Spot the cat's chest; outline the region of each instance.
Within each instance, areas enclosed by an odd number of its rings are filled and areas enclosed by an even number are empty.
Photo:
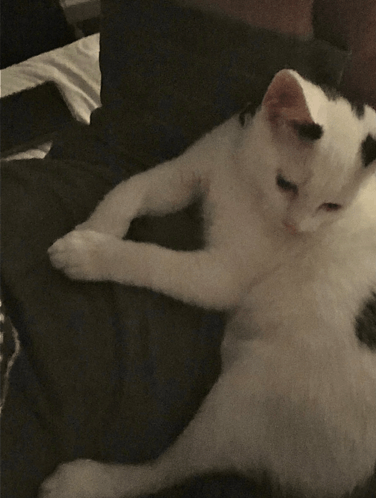
[[[228,254],[231,259],[238,265],[245,276],[249,274],[249,278],[252,279],[276,264],[278,259],[278,250],[284,242],[283,234],[277,232],[268,224],[259,207],[258,202],[253,193],[234,182],[229,178],[224,177],[218,179],[209,187],[204,203],[204,215],[206,227],[206,241],[208,245]]]

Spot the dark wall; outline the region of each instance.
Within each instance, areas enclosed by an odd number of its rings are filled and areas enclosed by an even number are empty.
[[[72,42],[75,38],[71,27],[68,25],[58,0],[1,0],[1,48],[0,67],[3,68],[44,52]]]

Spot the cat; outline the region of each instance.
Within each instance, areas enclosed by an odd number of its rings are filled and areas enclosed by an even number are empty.
[[[73,279],[106,280],[150,288],[189,303],[229,312],[222,348],[222,373],[191,422],[168,450],[154,461],[141,465],[104,464],[86,459],[64,464],[41,485],[41,498],[109,498],[132,497],[155,492],[198,474],[229,471],[250,477],[266,471],[272,481],[285,492],[298,492],[309,498],[338,497],[354,489],[372,475],[376,461],[376,353],[359,342],[354,331],[356,317],[376,286],[376,113],[369,106],[353,106],[341,96],[334,95],[308,81],[293,70],[278,71],[267,89],[260,107],[253,116],[246,109],[210,132],[178,157],[120,183],[102,201],[88,220],[49,247],[51,263]],[[175,251],[151,244],[122,240],[133,218],[146,214],[159,215],[182,209],[199,196],[203,199],[206,245],[201,251]]]

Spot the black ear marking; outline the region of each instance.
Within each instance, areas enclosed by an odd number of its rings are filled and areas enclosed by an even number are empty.
[[[295,122],[293,125],[295,130],[296,130],[300,138],[304,139],[313,140],[317,140],[321,138],[323,134],[323,130],[322,126],[316,123],[301,123]]]
[[[375,138],[370,135],[369,134],[363,142],[362,141],[361,150],[363,166],[365,167],[369,166],[372,162],[376,160],[376,138]]]
[[[240,113],[238,117],[240,123],[242,127],[244,127],[247,121],[247,115],[253,116],[255,113],[255,107],[253,103],[249,102]]]

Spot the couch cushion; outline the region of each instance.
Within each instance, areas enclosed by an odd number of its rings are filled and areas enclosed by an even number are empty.
[[[100,64],[102,76],[101,100],[103,108],[93,113],[92,122],[100,137],[110,144],[112,151],[133,159],[137,158],[147,166],[179,154],[197,138],[239,110],[249,101],[257,108],[273,75],[284,67],[294,68],[315,82],[336,85],[340,78],[347,57],[346,53],[324,42],[315,40],[304,41],[194,9],[183,8],[168,0],[147,0],[129,1],[103,0],[102,11]]]

